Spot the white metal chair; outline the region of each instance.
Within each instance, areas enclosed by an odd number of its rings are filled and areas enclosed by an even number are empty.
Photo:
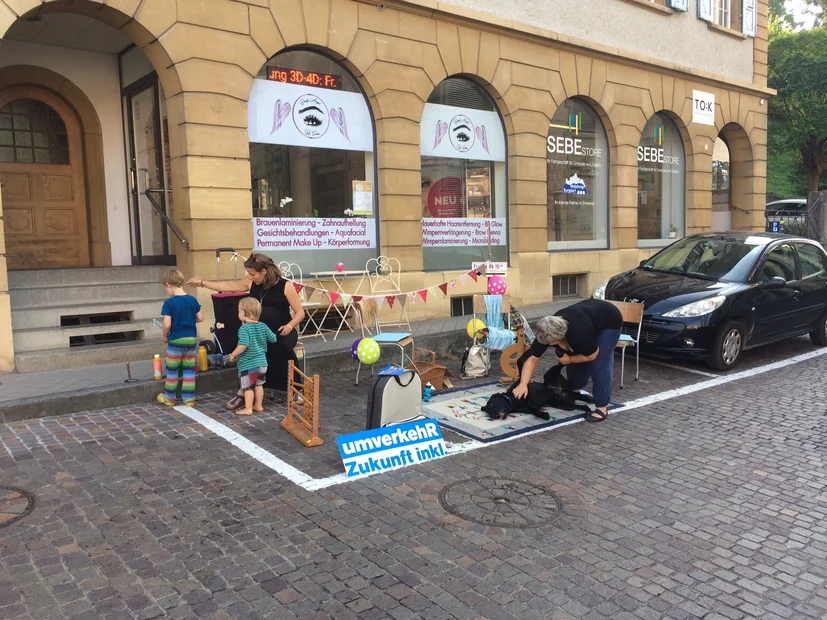
[[[401,265],[398,259],[382,255],[376,258],[368,259],[365,269],[368,274],[371,295],[397,295],[402,293],[401,286]],[[385,326],[406,326],[409,331],[411,329],[406,306],[401,306],[400,322],[381,322]]]
[[[321,327],[312,312],[321,309],[326,306],[320,302],[308,301],[304,287],[302,270],[298,264],[284,261],[278,265],[283,277],[287,279],[302,285],[302,290],[298,292],[299,298],[305,313],[305,324],[300,328],[299,337],[306,337],[321,336],[324,341],[326,341],[322,332]],[[309,334],[305,334],[310,326],[313,326],[314,332]],[[306,371],[302,366],[302,372]]]
[[[355,304],[356,310],[360,320],[361,338],[369,337],[376,341],[380,348],[384,346],[397,346],[400,350],[400,366],[404,368],[406,356],[414,367],[415,347],[411,333],[393,333],[389,332],[383,333],[378,318],[378,309],[376,301],[372,299],[359,301]],[[359,378],[362,362],[359,361],[356,376],[356,385],[359,385]],[[376,334],[370,335],[367,327],[372,324]],[[410,355],[406,355],[405,349],[410,345]],[[374,365],[371,365],[371,377],[374,373]]]
[[[614,301],[609,300],[609,302],[620,310],[623,318],[624,326],[628,324],[633,327],[633,331],[634,335],[626,333],[622,333],[616,347],[622,350],[621,356],[622,360],[621,371],[621,383],[620,388],[623,389],[625,368],[625,352],[628,347],[634,347],[636,356],[636,369],[635,380],[639,379],[639,364],[640,342],[644,309],[644,305],[639,303],[634,303]]]

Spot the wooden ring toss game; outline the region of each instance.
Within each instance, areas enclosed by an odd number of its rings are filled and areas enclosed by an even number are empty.
[[[294,362],[290,359],[288,366],[287,414],[281,423],[282,427],[290,433],[306,447],[311,447],[323,445],[323,441],[319,436],[319,375],[315,375],[311,378],[300,371],[295,367]],[[297,374],[302,380],[303,384],[295,384],[295,378]]]
[[[530,348],[526,345],[524,332],[521,328],[517,333],[516,342],[506,347],[501,353],[500,363],[502,371],[507,375],[500,380],[500,383],[505,384],[512,383],[519,378],[519,372],[517,368],[517,363],[522,354]]]

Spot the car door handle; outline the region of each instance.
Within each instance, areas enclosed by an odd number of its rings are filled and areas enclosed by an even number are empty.
[[[797,300],[799,299],[801,294],[800,290],[794,290],[794,299]]]

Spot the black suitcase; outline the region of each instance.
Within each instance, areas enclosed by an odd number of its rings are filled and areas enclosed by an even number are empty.
[[[249,294],[235,291],[234,293],[216,293],[212,295],[212,299],[215,319],[214,332],[215,340],[221,354],[228,355],[235,349],[238,343],[238,332],[241,326],[241,322],[238,317],[238,305],[240,300]]]
[[[370,384],[368,394],[366,430],[380,428],[389,424],[395,424],[410,421],[421,416],[422,390],[421,381],[418,374],[411,370],[406,370],[402,375],[375,375]]]

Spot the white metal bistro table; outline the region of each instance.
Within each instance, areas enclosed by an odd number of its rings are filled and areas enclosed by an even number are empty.
[[[333,332],[334,330],[325,330],[323,326],[331,311],[334,310],[338,315],[340,320],[334,334],[334,341],[338,336],[344,326],[350,331],[354,330],[347,320],[348,313],[353,306],[352,296],[359,295],[369,271],[364,270],[339,270],[316,272],[309,274],[323,290],[323,284],[325,280],[333,282],[336,288],[335,293],[350,297],[341,298],[342,304],[340,308],[338,301],[334,303],[328,296],[329,305],[322,319],[318,324],[317,334],[323,337],[323,332]],[[354,292],[345,292],[344,287],[346,282],[359,278]]]

